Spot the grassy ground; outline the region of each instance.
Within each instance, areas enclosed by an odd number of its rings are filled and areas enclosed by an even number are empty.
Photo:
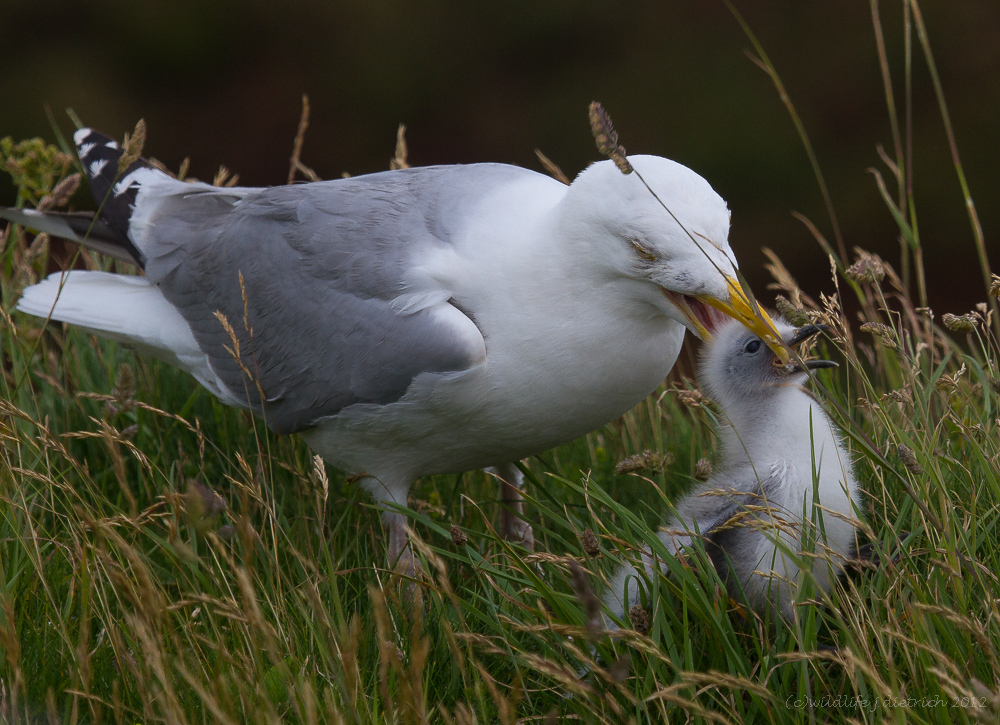
[[[886,202],[900,223],[901,255],[894,267],[859,251],[846,260],[820,237],[835,270],[823,294],[805,294],[774,259],[779,306],[788,316],[827,322],[835,331],[823,354],[844,364],[819,378],[819,396],[846,433],[862,484],[870,538],[889,560],[822,597],[803,596],[794,622],[771,626],[726,597],[710,567],[683,568],[675,561],[658,581],[647,628],[602,633],[594,607],[611,569],[653,542],[670,500],[694,481],[699,460],[715,453],[713,408],[680,378],[606,429],[525,463],[538,554],[514,550],[491,533],[498,509],[494,484],[480,472],[422,480],[412,491],[411,514],[425,568],[415,602],[386,570],[378,513],[357,486],[321,466],[297,438],[275,438],[248,414],[223,407],[186,375],[81,333],[11,312],[20,290],[46,267],[48,242],[9,232],[3,248],[0,433],[0,722],[423,722],[607,722],[996,721],[1000,713],[1000,375],[995,298],[1000,288],[985,266],[968,277],[983,282],[983,306],[958,318],[924,310],[920,242],[905,179],[910,160],[901,141],[888,164]],[[37,204],[68,170],[56,151],[37,146],[2,149],[22,164],[17,181],[25,203]],[[663,470],[616,475],[616,463],[643,450],[669,454]],[[918,52],[922,29],[915,3],[910,25]],[[580,542],[587,529],[599,535],[599,552]],[[983,244],[972,215],[973,242]]]

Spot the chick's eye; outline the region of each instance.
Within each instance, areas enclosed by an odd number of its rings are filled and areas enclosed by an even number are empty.
[[[757,352],[760,348],[762,344],[760,339],[754,339],[747,343],[745,347],[745,352],[749,354],[753,354]]]

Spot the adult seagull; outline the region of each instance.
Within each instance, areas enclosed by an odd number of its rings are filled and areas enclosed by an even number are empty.
[[[6,209],[0,215],[27,227],[69,239],[140,266],[144,277],[78,270],[54,275],[24,291],[18,310],[76,325],[158,357],[188,372],[225,403],[254,410],[277,433],[298,433],[330,464],[359,478],[377,501],[405,506],[411,482],[422,476],[494,467],[504,504],[503,535],[532,547],[534,534],[522,517],[521,475],[513,463],[589,432],[626,412],[656,389],[675,362],[686,328],[704,339],[729,315],[773,342],[773,325],[736,281],[727,205],[703,178],[676,162],[653,156],[628,157],[638,174],[623,175],[610,160],[594,163],[568,186],[529,170],[497,163],[414,168],[321,182],[270,188],[224,188],[176,180],[140,159],[119,172],[123,149],[105,135],[83,127],[73,137],[99,211],[95,218]],[[402,514],[390,506],[385,514],[390,561],[413,572]]]

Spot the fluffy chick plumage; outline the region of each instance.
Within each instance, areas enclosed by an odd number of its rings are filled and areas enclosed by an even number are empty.
[[[759,612],[774,611],[791,620],[797,591],[809,569],[817,588],[828,591],[843,564],[856,548],[859,505],[858,488],[851,463],[837,430],[815,399],[803,389],[808,369],[834,366],[825,360],[782,365],[756,335],[734,321],[721,327],[703,355],[699,375],[702,385],[720,406],[722,459],[710,479],[677,502],[673,519],[658,534],[669,551],[678,555],[698,535],[732,597],[745,600]],[[604,601],[617,616],[638,602],[639,578],[632,565],[621,566]],[[780,320],[777,326],[787,343],[796,344],[818,331],[814,326],[796,330]],[[648,576],[654,573],[651,555],[644,556]]]

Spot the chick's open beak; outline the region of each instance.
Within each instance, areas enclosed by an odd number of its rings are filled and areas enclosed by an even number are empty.
[[[730,291],[730,299],[725,301],[714,297],[706,296],[696,296],[699,301],[716,309],[738,321],[761,338],[782,362],[787,363],[790,359],[788,348],[782,341],[774,323],[762,307],[753,302],[735,278],[725,275]]]
[[[811,324],[802,327],[796,330],[793,336],[786,341],[788,346],[792,347],[801,343],[819,333],[824,332],[829,332],[829,328],[825,325]],[[838,363],[832,361],[816,359],[798,362],[794,362],[787,364],[787,372],[791,373],[804,369],[816,369],[838,367]]]
[[[829,332],[829,326],[821,324],[809,324],[796,329],[792,337],[787,340],[787,346],[793,347],[822,332]]]

